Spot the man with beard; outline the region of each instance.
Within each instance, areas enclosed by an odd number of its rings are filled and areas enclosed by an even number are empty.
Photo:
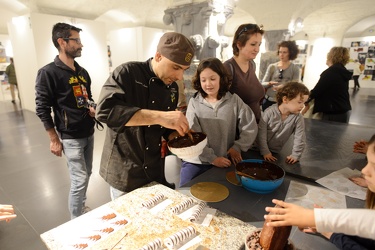
[[[184,72],[190,67],[194,54],[194,47],[190,40],[182,34],[175,32],[166,32],[159,40],[154,57],[142,62],[127,62],[118,66],[103,85],[99,98],[96,117],[99,121],[107,124],[107,128],[99,173],[110,186],[110,193],[113,200],[124,194],[154,181],[167,185],[164,179],[164,162],[161,155],[162,147],[162,138],[169,140],[179,134],[183,135],[189,131],[189,125],[187,119],[181,111],[176,111],[177,105],[179,101],[177,81],[182,80]]]
[[[41,120],[47,132],[50,139],[50,152],[61,158],[63,152],[64,152],[69,170],[71,183],[69,198],[69,209],[72,219],[77,217],[86,212],[89,208],[85,206],[87,188],[92,170],[94,139],[93,135],[94,131],[95,104],[92,98],[91,87],[91,80],[88,72],[77,63],[74,59],[81,56],[82,46],[79,33],[81,29],[65,23],[58,23],[53,26],[52,35],[52,40],[59,53],[55,58],[53,62],[45,66],[38,71],[36,81],[36,113]],[[51,112],[52,107],[55,119],[52,119]]]

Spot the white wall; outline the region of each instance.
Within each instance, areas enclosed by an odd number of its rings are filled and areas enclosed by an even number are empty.
[[[17,78],[18,88],[23,108],[33,111],[35,111],[35,91],[34,89],[36,72],[38,68],[37,59],[37,52],[35,48],[34,38],[33,31],[31,28],[29,20],[30,20],[30,16],[22,16],[12,19],[12,22],[8,23],[8,29],[12,44]]]
[[[7,58],[7,62],[0,62],[0,71],[5,71],[7,66],[9,65],[9,61],[8,59],[9,57],[13,57],[13,51],[11,41],[9,35],[6,35],[0,34],[1,49],[5,49],[5,54]],[[0,101],[10,101],[11,99],[10,89],[6,89],[10,86],[7,84],[1,84],[0,89]],[[0,83],[4,80],[5,76],[5,74],[1,75],[0,76]]]
[[[330,38],[318,38],[313,41],[309,41],[308,49],[303,82],[310,90],[314,88],[320,77],[320,74],[328,67],[326,64],[327,54],[334,45],[335,41]]]
[[[166,32],[160,29],[142,27],[138,27],[134,28],[125,28],[113,31],[111,31],[109,36],[113,69],[125,62],[132,61],[144,61],[151,57],[155,55],[157,45],[160,37]]]
[[[84,46],[81,57],[75,60],[88,71],[92,80],[92,90],[94,99],[97,100],[102,86],[109,74],[105,28],[103,23],[88,20],[78,19],[72,19],[68,17],[48,15],[36,13],[32,13],[29,15],[15,18],[8,24],[8,28],[12,43],[17,74],[17,78],[22,102],[22,107],[31,111],[35,111],[35,81],[38,69],[53,61],[58,52],[52,42],[51,35],[53,25],[58,22],[66,22],[83,29],[80,34]]]

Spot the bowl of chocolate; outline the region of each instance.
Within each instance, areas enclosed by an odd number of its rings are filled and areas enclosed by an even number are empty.
[[[170,151],[178,157],[182,159],[189,159],[197,157],[201,154],[204,148],[207,144],[207,135],[201,132],[191,132],[183,136],[179,136],[174,138],[168,142],[168,147]]]
[[[237,164],[235,172],[236,173],[236,177],[242,186],[246,189],[252,192],[263,194],[271,193],[279,187],[282,183],[284,179],[285,175],[285,171],[279,166],[273,163],[262,160],[254,159],[247,159]]]

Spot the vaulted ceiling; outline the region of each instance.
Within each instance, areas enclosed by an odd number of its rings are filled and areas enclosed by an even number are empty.
[[[375,35],[375,16],[375,7],[374,0],[286,0],[282,1],[276,0],[208,0],[210,1],[227,1],[234,2],[234,15],[226,22],[225,35],[232,36],[237,26],[242,23],[253,23],[263,24],[265,30],[277,30],[288,29],[289,24],[299,18],[303,20],[303,26],[302,31],[313,37],[326,36],[334,36],[349,37],[371,35]],[[173,29],[172,25],[167,27],[163,22],[164,11],[177,2],[190,2],[186,0],[61,0],[0,0],[0,34],[7,34],[7,23],[13,17],[27,14],[33,12],[93,20],[105,22],[108,30],[126,27],[142,26],[166,29]],[[194,0],[191,2],[199,2],[207,0]]]

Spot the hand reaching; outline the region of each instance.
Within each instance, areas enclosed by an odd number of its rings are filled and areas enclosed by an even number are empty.
[[[273,162],[277,160],[278,159],[271,154],[273,153],[268,153],[270,154],[263,155],[264,160]]]
[[[270,214],[264,216],[264,218],[271,221],[266,224],[269,226],[273,226],[277,227],[282,226],[296,226],[302,228],[315,227],[314,215],[314,211],[311,209],[307,209],[297,205],[279,200],[273,199],[272,202],[281,207],[266,207],[266,211],[270,213]]]
[[[187,120],[185,116],[182,112],[178,111],[170,111],[168,112],[164,112],[163,117],[161,120],[160,125],[164,126],[164,127],[176,130],[181,136],[183,136],[187,133],[189,129],[189,125]]]
[[[358,153],[366,154],[368,146],[368,142],[363,140],[361,140],[356,142],[355,142],[353,146],[353,152]]]
[[[4,221],[8,222],[13,219],[17,217],[16,216],[18,215],[14,214],[14,210],[12,205],[4,205],[0,204],[0,221],[6,220]]]
[[[367,184],[366,180],[361,176],[354,176],[347,178],[357,185],[361,187],[367,188],[368,185]]]
[[[238,165],[236,164],[242,161],[242,158],[241,153],[232,148],[230,148],[227,153],[233,164],[234,165]]]
[[[231,166],[231,161],[228,159],[224,157],[218,157],[212,162],[212,166],[213,165],[220,168],[226,168]]]
[[[297,162],[298,162],[298,160],[291,156],[287,156],[286,161],[286,163],[293,164]]]

